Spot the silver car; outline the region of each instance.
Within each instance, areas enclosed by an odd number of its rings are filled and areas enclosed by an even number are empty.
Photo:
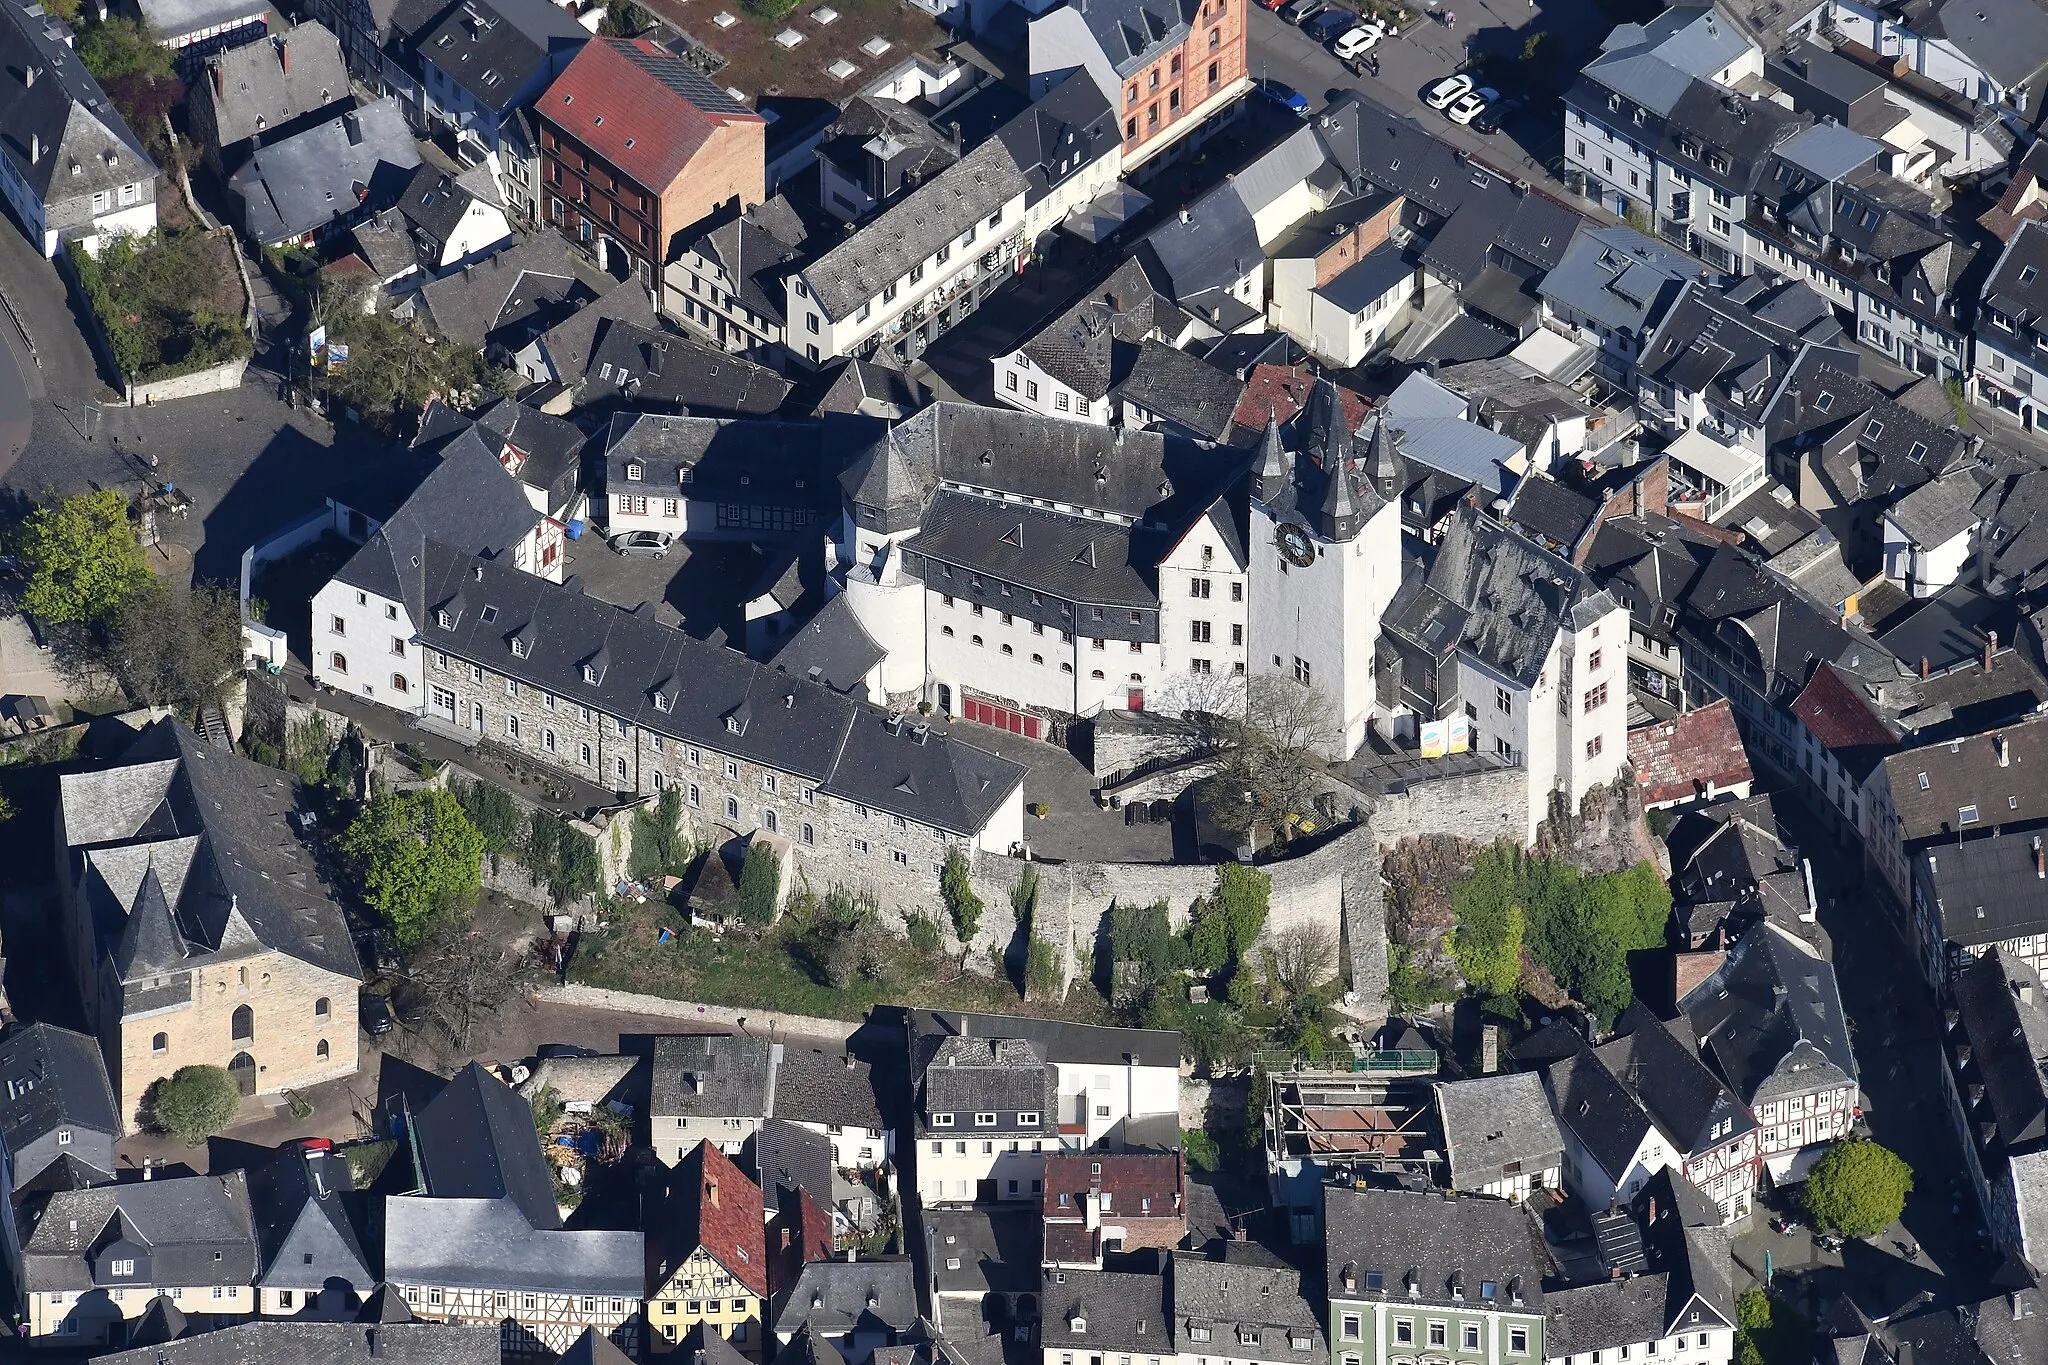
[[[666,557],[671,538],[664,533],[642,530],[621,534],[612,538],[609,543],[616,553],[630,557],[649,557],[659,559]]]

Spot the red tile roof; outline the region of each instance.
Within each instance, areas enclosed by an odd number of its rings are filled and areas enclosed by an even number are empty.
[[[647,188],[658,193],[667,189],[685,170],[712,133],[725,124],[764,121],[691,66],[649,40],[600,38],[586,44],[541,98],[535,111]]]
[[[808,1190],[799,1187],[794,1204],[786,1202],[769,1223],[767,1229],[770,1260],[769,1286],[771,1294],[780,1293],[784,1287],[795,1282],[806,1262],[831,1260],[835,1248],[831,1220]]]
[[[1262,363],[1253,368],[1233,415],[1235,425],[1262,431],[1272,414],[1284,424],[1291,421],[1306,404],[1317,376],[1311,367]],[[1363,423],[1372,404],[1363,396],[1340,386],[1337,391],[1346,416],[1354,430]]]
[[[1753,780],[1754,775],[1728,703],[1725,698],[1664,723],[1641,727],[1628,733],[1628,751],[1646,805],[1691,799],[1709,784],[1718,788],[1730,788]]]
[[[668,1240],[678,1253],[673,1259],[671,1274],[679,1270],[693,1248],[702,1247],[726,1271],[758,1297],[768,1295],[764,1205],[761,1189],[712,1143],[702,1141],[675,1169]]]
[[[1861,696],[1860,690],[1844,679],[1831,664],[1822,663],[1792,706],[1793,712],[1823,746],[1832,751],[1874,746],[1892,747],[1898,739]]]
[[[1126,1218],[1180,1216],[1184,1177],[1180,1153],[1091,1153],[1050,1157],[1046,1162],[1042,1216],[1048,1220],[1083,1217],[1084,1207],[1081,1196],[1092,1188],[1110,1193],[1113,1211]]]

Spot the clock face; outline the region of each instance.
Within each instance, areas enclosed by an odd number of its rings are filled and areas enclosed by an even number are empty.
[[[1299,567],[1309,567],[1315,561],[1315,549],[1305,529],[1298,525],[1289,523],[1278,527],[1278,544],[1282,554]]]

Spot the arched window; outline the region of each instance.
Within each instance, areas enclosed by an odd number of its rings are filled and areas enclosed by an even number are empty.
[[[317,1042],[316,1049],[316,1058],[320,1060],[327,1060],[330,1056],[330,1046],[328,1040],[322,1039]]]
[[[315,1000],[314,1009],[314,1014],[316,1021],[325,1021],[330,1017],[331,1003],[329,997],[321,997]]]
[[[253,1041],[254,1037],[253,1026],[253,1009],[247,1005],[241,1005],[234,1010],[231,1020],[231,1040],[237,1044]]]
[[[779,815],[774,809],[763,809],[763,820],[765,828],[772,833],[779,832]]]
[[[409,690],[409,682],[404,674],[393,674],[391,680],[392,690],[403,694]]]
[[[804,822],[801,827],[801,839],[804,844],[811,845],[815,844],[814,826],[809,822]]]
[[[628,766],[626,760],[622,757],[617,757],[615,761],[615,775],[618,782],[624,783],[628,776]]]
[[[157,1055],[162,1055],[168,1052],[168,1034],[163,1032],[157,1032],[152,1039],[152,1054]]]
[[[347,660],[343,654],[339,652],[331,653],[330,664],[332,671],[342,674],[346,674],[348,670]]]
[[[665,784],[665,779],[663,774],[656,770],[652,775],[653,788],[658,792],[663,791]]]

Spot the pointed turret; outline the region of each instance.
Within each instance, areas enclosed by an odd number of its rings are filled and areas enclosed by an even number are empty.
[[[1279,496],[1288,484],[1291,463],[1282,438],[1276,410],[1269,409],[1269,420],[1261,442],[1258,462],[1254,471],[1252,493],[1260,501],[1270,503]]]
[[[1398,448],[1399,434],[1390,426],[1383,413],[1375,416],[1367,445],[1366,475],[1377,493],[1389,502],[1398,498],[1405,482],[1405,472]]]
[[[121,939],[117,964],[124,980],[179,970],[186,955],[184,936],[177,926],[153,862],[146,869]]]
[[[1348,540],[1357,533],[1365,519],[1353,495],[1352,474],[1348,459],[1340,457],[1326,457],[1324,490],[1318,511],[1318,530],[1328,540]],[[1348,448],[1348,438],[1343,444]]]

